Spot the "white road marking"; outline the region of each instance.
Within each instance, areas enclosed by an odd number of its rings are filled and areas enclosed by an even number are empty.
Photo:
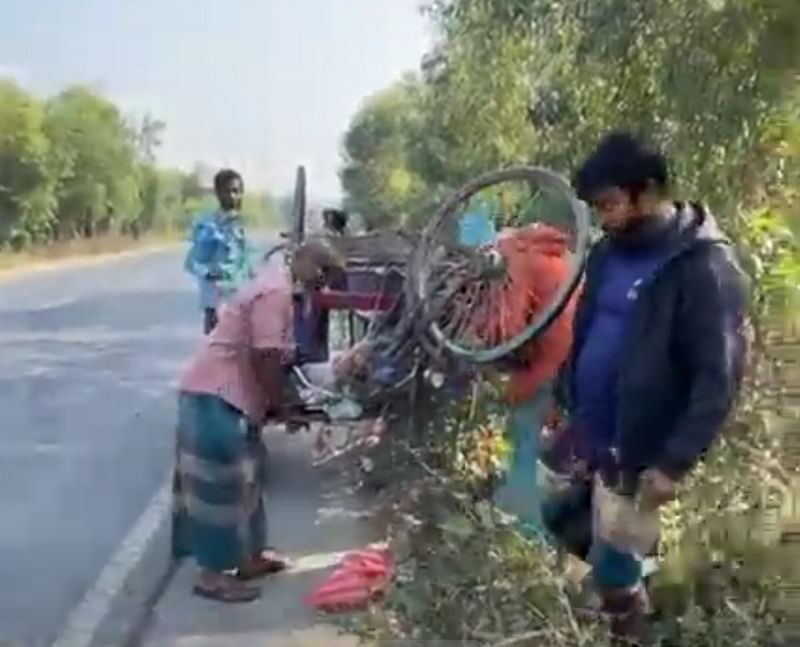
[[[171,471],[144,511],[100,573],[95,583],[69,615],[52,647],[89,647],[100,625],[110,609],[112,602],[121,591],[127,579],[141,559],[150,541],[154,537],[165,517],[169,514],[172,488],[172,474]]]

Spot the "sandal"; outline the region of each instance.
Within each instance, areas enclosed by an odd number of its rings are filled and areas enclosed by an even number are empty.
[[[199,582],[194,585],[193,592],[197,596],[212,600],[219,602],[230,603],[248,603],[257,600],[261,594],[261,590],[257,587],[244,584],[234,577],[227,575],[217,583],[213,584],[206,582]]]
[[[237,576],[243,580],[249,580],[264,577],[287,570],[291,565],[290,561],[286,558],[282,556],[274,549],[266,549],[259,555],[250,559],[248,564],[237,571]]]

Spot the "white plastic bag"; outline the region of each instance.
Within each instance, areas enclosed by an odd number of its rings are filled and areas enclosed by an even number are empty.
[[[571,480],[569,475],[556,472],[552,470],[539,459],[537,462],[537,487],[543,500],[551,496],[564,491],[569,487]]]
[[[353,400],[347,398],[343,398],[334,402],[327,404],[324,408],[326,414],[332,422],[341,421],[356,420],[360,418],[362,414],[362,409],[360,405]]]
[[[641,506],[638,498],[620,495],[607,487],[600,476],[596,474],[593,495],[594,534],[619,550],[642,556],[650,552],[658,539],[660,526],[659,509]]]

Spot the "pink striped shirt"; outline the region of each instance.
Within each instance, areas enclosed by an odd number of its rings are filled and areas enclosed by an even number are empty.
[[[181,392],[218,396],[243,413],[254,423],[262,422],[269,404],[268,396],[260,387],[254,368],[254,351],[271,349],[291,353],[294,348],[292,287],[288,270],[279,262],[273,262],[262,269],[252,281],[242,287],[233,299],[220,307],[218,324],[192,358],[179,383]]]

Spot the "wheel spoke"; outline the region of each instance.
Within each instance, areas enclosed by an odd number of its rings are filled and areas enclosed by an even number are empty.
[[[494,361],[538,335],[560,312],[579,281],[588,244],[589,222],[587,208],[575,198],[567,182],[544,168],[518,167],[484,175],[469,183],[448,200],[434,217],[421,239],[414,280],[416,298],[428,303],[427,310],[433,313],[428,324],[433,339],[457,356],[479,362]],[[466,211],[471,199],[477,195],[486,196],[495,227],[528,225],[532,221],[547,219],[548,195],[554,196],[557,204],[565,204],[568,223],[559,223],[569,241],[568,247],[575,250],[579,261],[571,264],[571,273],[553,303],[538,304],[528,276],[524,276],[524,265],[506,256],[508,273],[505,278],[487,279],[476,273],[475,254],[461,249],[444,235],[458,230],[457,221]],[[521,240],[509,242],[510,255],[518,253]],[[447,281],[437,281],[446,270],[453,270]],[[503,238],[495,246],[503,255]]]

